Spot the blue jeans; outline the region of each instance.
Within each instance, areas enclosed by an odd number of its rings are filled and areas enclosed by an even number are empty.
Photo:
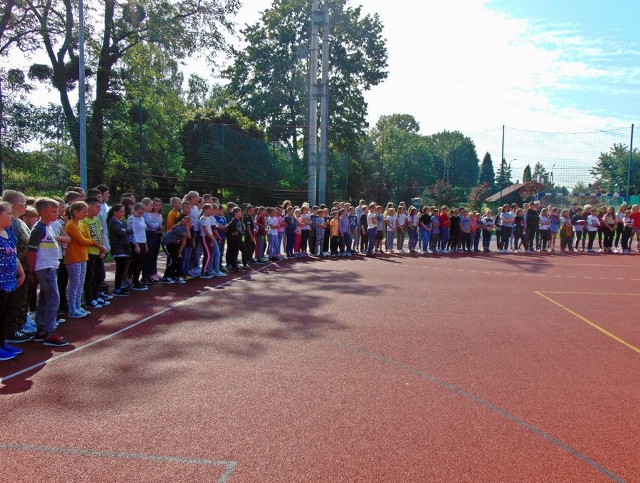
[[[367,254],[373,254],[375,247],[376,239],[377,227],[375,227],[367,230],[368,240]]]
[[[57,282],[57,271],[53,268],[47,268],[35,271],[40,287],[40,292],[36,314],[36,323],[39,331],[45,331],[49,334],[54,333],[56,328],[56,316],[60,300]]]
[[[440,230],[440,246],[441,250],[445,250],[449,241],[450,237],[450,229],[447,227],[441,227]]]
[[[423,253],[427,252],[428,249],[430,245],[430,232],[427,230],[421,227],[420,232],[422,237],[422,241]]]

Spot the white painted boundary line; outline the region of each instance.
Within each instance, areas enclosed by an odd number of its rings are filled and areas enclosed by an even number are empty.
[[[179,457],[147,454],[140,454],[124,452],[112,452],[97,450],[43,446],[5,443],[0,442],[0,449],[30,452],[39,452],[63,455],[89,456],[116,459],[126,459],[159,462],[185,464],[215,466],[224,466],[224,471],[217,481],[220,483],[224,483],[228,482],[237,465],[236,461],[213,460],[196,458]]]
[[[227,281],[213,287],[205,287],[202,292],[181,301],[173,303],[164,309],[140,320],[115,332],[91,342],[55,356],[8,375],[4,377],[0,378],[0,383],[3,383],[25,373],[44,366],[58,360],[72,355],[117,336],[149,321],[174,309],[187,303],[192,300],[220,287],[226,286],[235,282],[249,277],[254,274],[259,273],[274,264],[270,263],[263,267],[236,278]]]

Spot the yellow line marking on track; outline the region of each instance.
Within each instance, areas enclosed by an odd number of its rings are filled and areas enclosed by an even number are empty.
[[[537,291],[534,292],[540,296],[569,313],[611,338],[630,349],[640,354],[640,348],[636,347],[598,325],[581,315],[569,308],[547,296],[543,292]],[[564,293],[569,294],[597,295],[580,292],[546,292],[549,293],[560,294]],[[618,295],[637,296],[640,294],[624,294],[612,293],[610,294],[597,294],[598,295]]]

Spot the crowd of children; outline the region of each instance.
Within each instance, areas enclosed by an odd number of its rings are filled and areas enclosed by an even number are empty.
[[[631,253],[634,236],[640,240],[640,213],[638,206],[613,208],[574,205],[570,208],[542,207],[539,202],[501,206],[495,215],[488,208],[482,213],[463,208],[393,205],[335,203],[331,206],[294,206],[288,201],[277,207],[238,206],[231,202],[223,206],[217,198],[192,191],[182,198],[174,197],[165,224],[162,199],[143,198],[139,203],[131,192],[123,194],[120,202],[109,207],[110,192],[108,186],[100,185],[86,192],[78,187],[69,187],[63,198],[30,199],[22,193],[11,190],[4,191],[0,206],[0,360],[11,360],[23,351],[13,345],[33,340],[47,346],[60,347],[69,343],[55,331],[65,318],[80,319],[110,304],[114,297],[127,297],[134,291],[145,291],[155,283],[183,283],[194,278],[225,277],[229,271],[250,270],[251,265],[310,255],[321,257],[361,254],[372,257],[379,253],[405,253],[405,243],[409,253],[433,254],[490,252],[494,232],[498,252],[553,252],[596,251],[595,242],[602,253]],[[105,258],[109,253],[115,265],[115,277],[112,289],[105,284]],[[158,274],[158,257],[161,251],[166,254],[166,267],[162,275]]]

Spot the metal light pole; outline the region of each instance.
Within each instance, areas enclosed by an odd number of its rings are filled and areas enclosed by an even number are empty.
[[[326,203],[327,185],[328,147],[328,110],[329,80],[328,76],[329,62],[329,31],[330,27],[329,6],[329,0],[324,0],[323,5],[323,25],[322,48],[322,70],[321,97],[320,140],[320,153],[318,183],[318,193],[319,203]]]
[[[84,35],[84,4],[83,0],[79,0],[79,91],[79,151],[80,185],[85,191],[88,189],[87,170],[86,130],[85,77],[85,59],[84,46],[85,42]]]
[[[318,87],[317,79],[318,71],[318,37],[319,23],[322,19],[322,13],[318,9],[318,0],[313,0],[312,5],[311,34],[311,43],[309,65],[309,127],[308,158],[308,197],[311,207],[317,203],[317,176],[318,162],[317,139],[318,134],[317,129]]]
[[[634,124],[632,124],[631,128],[630,151],[628,165],[627,187],[626,192],[626,202],[629,203],[630,195],[630,186],[631,170],[631,166],[633,150],[634,127]]]

